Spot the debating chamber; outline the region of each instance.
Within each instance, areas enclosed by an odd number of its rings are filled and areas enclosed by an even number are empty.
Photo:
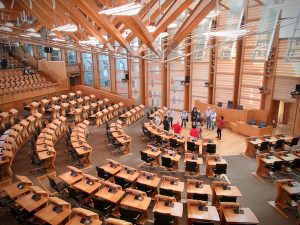
[[[300,225],[300,0],[8,0],[0,0],[0,225],[234,225]]]

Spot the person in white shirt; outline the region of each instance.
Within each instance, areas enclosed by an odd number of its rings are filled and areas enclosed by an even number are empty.
[[[171,128],[173,125],[173,121],[174,113],[172,109],[168,109],[167,113],[167,117],[169,122],[171,124]]]
[[[210,129],[211,125],[211,112],[212,112],[210,108],[211,107],[207,107],[206,112],[205,110],[206,121],[206,125],[207,129]]]
[[[182,128],[184,126],[186,129],[186,123],[188,120],[188,114],[184,109],[181,113],[181,117],[182,121],[181,126]]]
[[[216,123],[216,117],[217,115],[214,108],[211,112],[210,121],[211,119],[211,130],[214,130]]]
[[[159,116],[159,115],[156,114],[153,119],[153,123],[157,126],[160,126],[161,122],[161,120]]]

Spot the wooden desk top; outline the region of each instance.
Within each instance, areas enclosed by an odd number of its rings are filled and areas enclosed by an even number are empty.
[[[176,184],[171,184],[171,181],[169,180],[165,180],[161,183],[160,188],[171,190],[177,192],[183,192],[184,188],[184,182],[180,182],[180,181]]]
[[[105,221],[107,225],[132,225],[132,223],[122,220],[113,218],[107,218],[109,219],[105,219],[107,220]]]
[[[8,185],[4,187],[3,188],[3,189],[7,195],[11,198],[15,198],[16,197],[24,194],[30,191],[30,190],[29,186],[31,186],[31,185],[27,185],[25,184],[24,188],[20,189],[16,186],[21,182],[15,182],[17,183],[13,183]]]
[[[211,159],[207,160],[207,164],[210,166],[215,166],[217,164],[227,164],[227,161],[223,158],[220,159],[220,161],[218,161],[214,159],[210,158]]]
[[[30,212],[31,212],[38,208],[44,204],[47,203],[48,199],[47,195],[41,195],[39,200],[36,201],[32,199],[32,196],[36,193],[30,193],[17,199],[16,200],[15,202],[27,211]]]
[[[285,161],[292,161],[297,158],[299,158],[299,157],[291,153],[290,152],[287,156],[283,155],[280,155],[277,157]]]
[[[281,185],[282,189],[283,189],[290,194],[293,194],[300,193],[300,184],[299,182],[295,182],[297,185],[295,187],[291,187],[287,184],[285,184]]]
[[[125,198],[122,200],[120,204],[124,206],[125,206],[139,210],[146,211],[148,208],[151,202],[151,198],[145,196],[144,195],[142,200],[136,200],[134,194],[127,194]]]
[[[217,210],[215,206],[206,206],[208,210],[206,211],[200,211],[198,207],[198,205],[189,205],[187,209],[188,213],[188,219],[202,220],[207,221],[220,221],[219,215]]]
[[[203,184],[202,187],[197,188],[195,183],[188,183],[187,186],[187,193],[200,194],[205,194],[212,195],[212,191],[211,186],[207,184]]]
[[[128,143],[131,142],[131,137],[127,135],[125,135],[121,137],[117,137],[116,140],[122,144]]]
[[[104,165],[100,168],[104,169],[107,173],[114,175],[118,173],[122,168],[123,167],[119,164],[115,166],[117,167],[113,167],[108,163]]]
[[[72,185],[80,181],[81,179],[82,181],[83,176],[82,174],[78,174],[78,172],[76,176],[72,176],[72,171],[68,171],[58,176],[59,178],[69,185]]]
[[[172,215],[173,216],[178,217],[182,217],[183,211],[183,203],[179,202],[173,202],[174,206],[173,207],[165,206],[165,202],[163,201],[157,201],[153,209],[153,212],[168,213]]]
[[[240,209],[244,210],[244,214],[235,214],[233,210],[233,209],[228,208],[223,210],[224,216],[227,223],[232,223],[247,224],[249,223],[254,224],[258,224],[259,222],[255,215],[254,214],[251,210],[250,208],[242,208]]]
[[[229,185],[230,189],[231,190],[224,190],[223,187],[219,186],[215,187],[215,192],[217,196],[228,196],[241,197],[242,195],[238,188],[235,186],[233,186]]]
[[[35,212],[35,216],[48,223],[52,225],[56,225],[59,224],[65,220],[71,213],[71,208],[63,207],[63,210],[59,213],[57,213],[52,209],[56,206],[53,204],[49,204],[49,205],[42,209],[36,213]]]
[[[143,152],[150,156],[155,157],[156,157],[160,156],[161,152],[161,150],[159,149],[155,149],[157,150],[153,151],[149,148],[148,148],[143,151]]]
[[[102,188],[96,193],[95,194],[96,197],[101,198],[114,203],[118,203],[119,201],[125,193],[126,192],[120,189],[115,189],[116,191],[115,193],[109,192],[109,187],[106,187],[106,186]]]
[[[80,215],[78,214],[76,215],[70,220],[65,224],[68,225],[83,225],[83,223],[81,223],[81,220],[87,217],[83,216],[85,215]],[[102,224],[102,220],[101,222],[100,220],[95,218],[91,218],[91,222],[88,224],[93,225],[100,225]]]
[[[151,187],[158,187],[159,183],[161,179],[162,178],[156,177],[158,176],[154,177],[152,178],[154,179],[147,179],[147,177],[143,175],[140,175],[138,179],[137,178],[137,182]]]
[[[272,136],[269,138],[261,138],[265,141],[269,141],[267,142],[273,143],[277,141],[278,139]]]
[[[199,156],[195,156],[195,159],[193,159],[193,156],[189,154],[185,154],[184,162],[189,161],[193,162],[197,162],[198,166],[199,165],[203,164],[203,159],[198,157]]]
[[[37,153],[40,160],[44,160],[55,157],[56,156],[56,152],[54,151],[41,151],[37,152]]]
[[[282,160],[274,156],[270,156],[272,157],[270,159],[264,158],[266,157],[262,158],[261,157],[261,161],[262,161],[267,164],[272,164],[276,161],[282,161]]]
[[[87,180],[83,180],[73,185],[76,188],[80,190],[89,194],[90,194],[97,190],[101,185],[101,183],[99,182],[94,182],[94,184],[93,185],[89,185],[87,182]]]
[[[120,172],[115,175],[116,176],[123,178],[128,181],[131,182],[132,182],[136,181],[138,177],[140,174],[140,173],[136,171],[132,174],[128,174],[126,170],[125,172],[125,169],[122,169]]]
[[[178,162],[180,160],[181,156],[182,155],[177,154],[174,156],[167,153],[163,153],[162,156],[165,157],[171,158],[172,161]]]

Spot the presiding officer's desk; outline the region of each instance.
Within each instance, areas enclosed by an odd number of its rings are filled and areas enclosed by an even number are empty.
[[[200,112],[205,112],[208,106],[209,107],[215,110],[218,116],[222,116],[224,117],[225,127],[230,129],[235,132],[247,136],[261,136],[263,135],[272,133],[273,128],[272,126],[268,126],[263,128],[259,128],[259,127],[255,125],[251,125],[246,122],[250,120],[250,119],[254,119],[257,121],[267,122],[268,119],[267,112],[263,110],[257,110],[253,109],[249,110],[244,110],[230,109],[219,107],[218,106],[200,102],[200,101],[196,100],[195,105]]]

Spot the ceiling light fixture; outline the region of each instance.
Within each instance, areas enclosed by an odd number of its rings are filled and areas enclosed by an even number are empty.
[[[42,36],[38,33],[28,33],[27,35],[31,37],[39,38]]]
[[[52,41],[61,42],[65,42],[65,39],[61,38],[60,38],[54,37],[56,38],[52,38]]]
[[[7,24],[6,22],[4,26],[9,27],[13,27],[15,25],[9,22],[7,22]]]
[[[245,29],[246,30],[231,30],[223,31],[211,32],[207,32],[203,34],[207,36],[226,37],[229,37],[236,38],[240,36],[242,36],[248,33],[249,31]]]
[[[0,9],[4,9],[5,7],[5,6],[1,0],[0,2]]]
[[[168,32],[163,32],[159,34],[158,37],[163,38],[169,35]]]
[[[1,25],[0,30],[8,32],[12,32],[12,29],[10,27],[2,26]]]
[[[101,43],[94,37],[89,37],[89,40],[80,40],[78,43],[82,45],[97,45]]]
[[[76,32],[77,30],[77,26],[74,24],[67,24],[65,25],[59,26],[55,28],[54,28],[50,31],[57,31],[72,32]]]
[[[151,33],[155,31],[156,30],[156,26],[150,25],[148,27],[147,25],[147,30]]]
[[[51,37],[52,36],[58,36],[53,32],[52,32],[47,35]]]
[[[34,28],[30,28],[26,30],[27,32],[32,33],[36,33],[36,30]]]
[[[220,14],[220,11],[216,10],[214,10],[210,12],[206,17],[207,18],[213,18]]]
[[[141,4],[137,3],[131,3],[127,4],[120,6],[105,10],[98,12],[98,14],[115,15],[121,15],[128,16],[137,15],[141,9],[142,8]]]
[[[175,23],[171,23],[166,27],[170,29],[177,27],[177,24]]]
[[[204,23],[208,22],[208,19],[204,18],[205,19],[201,20],[200,24],[206,24]]]

